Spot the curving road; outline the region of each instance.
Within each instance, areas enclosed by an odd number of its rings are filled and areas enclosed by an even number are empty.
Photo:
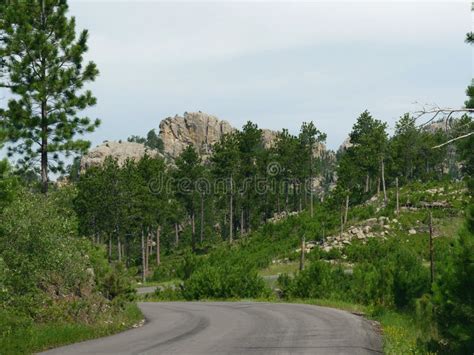
[[[323,307],[295,304],[242,302],[160,302],[160,303],[139,303],[147,321],[144,326],[107,337],[71,345],[51,350],[44,354],[207,354],[367,354],[382,354],[382,345],[380,336],[368,321],[363,318],[344,311]]]

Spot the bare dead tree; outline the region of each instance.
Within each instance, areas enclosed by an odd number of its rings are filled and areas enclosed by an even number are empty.
[[[451,121],[452,116],[457,113],[461,113],[466,114],[474,113],[474,108],[443,108],[436,105],[424,105],[420,111],[416,111],[412,114],[414,122],[419,121],[426,119],[426,120],[418,125],[419,128],[425,127],[432,122],[439,118],[440,120],[445,122],[445,128],[447,131],[450,127]],[[474,131],[472,131],[453,138],[442,144],[432,147],[433,149],[437,149],[456,141],[462,139],[466,138],[474,134]]]

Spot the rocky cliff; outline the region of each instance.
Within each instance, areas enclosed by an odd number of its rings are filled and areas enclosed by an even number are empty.
[[[235,130],[226,120],[220,120],[216,117],[202,112],[190,113],[185,112],[183,116],[168,117],[161,121],[159,125],[160,130],[159,135],[163,143],[165,157],[174,160],[188,145],[192,145],[204,160],[210,155],[212,146],[221,139],[223,135],[231,132]]]

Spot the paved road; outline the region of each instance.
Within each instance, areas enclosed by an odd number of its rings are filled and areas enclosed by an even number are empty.
[[[380,337],[368,321],[358,316],[343,311],[327,308],[307,305],[242,302],[165,302],[161,303],[139,303],[148,323],[142,327],[104,338],[71,345],[50,351],[45,354],[207,354],[374,354],[381,353],[382,346]]]

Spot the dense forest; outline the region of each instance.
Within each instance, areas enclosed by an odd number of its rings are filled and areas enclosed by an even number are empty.
[[[108,334],[139,323],[141,316],[134,303],[136,283],[175,281],[172,287],[158,288],[154,299],[231,299],[254,298],[294,300],[321,299],[364,305],[368,315],[380,320],[388,310],[424,320],[412,353],[437,352],[471,353],[474,348],[474,207],[472,196],[474,189],[474,122],[471,115],[474,104],[474,88],[469,85],[464,109],[402,114],[390,136],[387,124],[367,111],[354,114],[354,123],[347,143],[336,153],[325,149],[326,133],[320,131],[314,122],[303,122],[298,133],[282,129],[269,147],[264,144],[262,130],[253,121],[226,135],[212,147],[210,156],[203,159],[191,144],[173,162],[151,154],[122,164],[109,157],[102,165],[80,170],[77,157],[70,166],[72,156],[80,157],[91,145],[81,137],[100,125],[100,121],[78,116],[83,110],[96,104],[96,98],[83,87],[100,73],[93,62],[84,63],[88,37],[88,31],[76,32],[74,18],[68,18],[66,1],[0,1],[0,85],[8,97],[0,102],[0,131],[6,157],[0,164],[0,347],[7,353],[32,352],[63,343]],[[347,247],[326,247],[332,238],[342,238],[356,224],[373,218],[392,220],[388,227],[378,226],[381,237],[347,243]],[[296,262],[299,270],[281,271],[276,287],[269,286],[260,272],[268,267]],[[129,140],[160,151],[163,145],[154,129],[145,137],[131,136]],[[458,220],[457,228],[432,241],[433,223]],[[428,228],[415,237],[411,231],[417,223]],[[383,234],[398,222],[402,224],[398,232]],[[430,187],[440,199],[426,195]],[[51,182],[51,173],[61,178]]]

